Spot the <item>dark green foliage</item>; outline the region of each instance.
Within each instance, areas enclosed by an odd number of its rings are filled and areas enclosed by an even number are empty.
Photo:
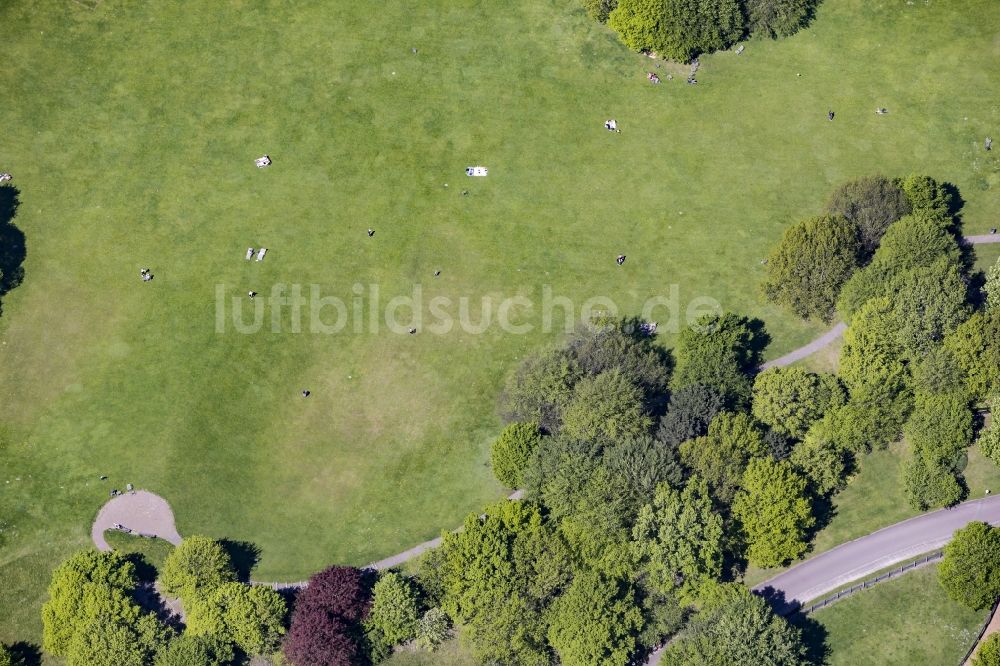
[[[573,387],[583,374],[577,365],[563,350],[554,349],[541,352],[526,359],[509,379],[500,400],[500,410],[507,421],[537,422],[544,431],[553,432],[559,428],[562,409],[572,396]]]
[[[701,53],[709,53],[723,49],[734,43],[743,33],[744,28],[743,13],[737,0],[664,0],[664,27],[665,39],[661,47],[663,56],[683,62],[688,62]]]
[[[950,216],[954,202],[951,196],[943,185],[930,177],[916,174],[912,174],[900,182],[900,186],[907,197],[914,211],[920,211],[936,217],[950,225]]]
[[[776,461],[784,460],[790,455],[795,443],[785,435],[775,430],[769,429],[764,434],[763,440],[768,454]]]
[[[561,663],[582,666],[627,666],[636,648],[636,638],[643,626],[643,618],[633,589],[625,581],[608,578],[598,573],[586,572],[577,575],[564,593],[552,605],[548,614],[548,640],[558,655]]]
[[[955,532],[951,541],[944,547],[944,557],[939,567],[939,580],[951,599],[975,610],[983,610],[993,605],[1000,596],[1000,530],[985,523],[976,521]]]
[[[710,426],[708,435],[684,442],[680,448],[681,460],[691,471],[707,481],[713,496],[720,505],[728,505],[732,500],[739,486],[747,465],[751,458],[767,457],[767,449],[764,444],[762,431],[749,415],[742,413],[732,413],[724,412],[715,419]]]
[[[617,440],[627,437],[634,437],[647,433],[651,426],[651,420],[643,411],[643,392],[621,369],[615,368],[596,375],[583,378],[574,389],[573,395],[562,412],[562,433],[571,438],[590,441]]]
[[[770,369],[757,375],[754,383],[752,408],[753,414],[757,419],[772,429],[796,439],[801,439],[810,426],[830,409],[846,404],[846,393],[835,376],[815,374],[796,367]]]
[[[626,503],[625,509],[628,515],[635,515],[641,506],[650,500],[659,485],[664,484],[674,487],[680,486],[683,480],[683,469],[678,458],[677,448],[667,446],[647,436],[626,440],[604,451],[602,461],[613,487],[618,488]]]
[[[955,264],[943,257],[929,266],[917,268],[902,274],[893,282],[896,287],[893,299],[894,318],[898,338],[912,360],[925,354],[970,315],[967,303],[967,287]]]
[[[957,362],[963,373],[969,391],[974,399],[983,400],[1000,390],[1000,308],[990,308],[974,314],[945,338],[944,346],[953,353]]]
[[[766,601],[739,584],[722,584],[708,597],[702,608],[692,619],[687,631],[667,649],[663,663],[675,666],[800,666],[805,662],[805,650],[800,633],[783,619],[775,615]]]
[[[691,384],[677,390],[671,395],[667,411],[661,419],[656,435],[658,440],[671,447],[675,447],[686,440],[705,435],[711,422],[725,407],[724,398],[718,391],[702,384]]]
[[[491,457],[492,467],[495,477],[508,488],[519,488],[522,483],[522,474],[531,457],[541,440],[538,424],[534,422],[524,423],[515,422],[506,427],[492,445],[491,450]]]
[[[807,496],[807,481],[786,461],[776,462],[769,457],[752,459],[748,464],[742,482],[742,487],[734,499],[732,508],[733,516],[739,521],[748,545],[747,558],[751,564],[761,567],[779,566],[799,557],[804,553],[808,545],[806,539],[809,528],[815,523],[811,503]]]
[[[910,505],[915,509],[922,511],[930,509],[952,506],[962,500],[964,492],[952,465],[933,458],[928,458],[916,452],[903,469],[904,490]]]
[[[911,269],[930,266],[943,258],[950,264],[958,266],[960,251],[957,241],[940,219],[922,212],[915,212],[892,224],[885,234],[870,264],[856,273],[844,284],[837,303],[837,308],[842,316],[849,319],[869,299],[881,296],[893,296],[901,283],[898,276]]]
[[[583,0],[583,6],[590,18],[601,23],[606,23],[610,14],[618,6],[618,0]]]
[[[912,383],[915,391],[926,393],[966,392],[965,376],[959,364],[956,355],[950,350],[942,346],[934,346],[912,365]]]
[[[674,595],[663,595],[650,590],[643,587],[644,580],[640,579],[640,603],[644,619],[644,626],[637,638],[637,644],[641,647],[649,647],[661,645],[671,636],[677,633],[683,626],[687,615],[686,610]]]
[[[696,600],[701,589],[721,576],[722,571],[724,531],[722,518],[713,509],[706,482],[698,477],[693,477],[680,493],[665,485],[658,488],[651,502],[642,508],[632,532],[633,547],[649,587],[660,594],[671,595],[675,593],[682,602],[691,603]]]
[[[746,318],[730,313],[719,315],[707,315],[700,318],[691,326],[683,328],[678,338],[676,350],[677,363],[672,385],[675,391],[697,384],[706,386],[720,393],[729,408],[740,408],[748,403],[751,392],[751,380],[749,375],[760,364],[758,347],[761,335]]]
[[[840,289],[857,268],[860,249],[857,226],[840,215],[809,218],[786,229],[780,242],[769,255],[766,267],[767,274],[761,288],[769,301],[782,305],[803,318],[813,317],[826,321],[831,320]]]
[[[209,636],[194,636],[185,634],[173,639],[166,648],[160,651],[153,662],[155,666],[227,666],[232,663],[235,658],[233,647],[228,643],[217,638]]]
[[[790,36],[807,25],[815,9],[818,0],[745,0],[746,11],[749,21],[749,30],[755,36],[774,38]]]
[[[883,176],[869,176],[845,183],[835,190],[827,205],[828,213],[842,216],[855,225],[858,231],[862,256],[869,257],[874,253],[890,225],[911,212],[910,202],[897,183]],[[752,22],[755,8],[759,6],[775,9],[780,5],[789,5],[807,13],[813,3],[807,0],[747,0]]]

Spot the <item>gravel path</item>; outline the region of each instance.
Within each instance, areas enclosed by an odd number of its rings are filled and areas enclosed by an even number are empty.
[[[760,366],[760,370],[765,370],[774,367],[783,367],[791,364],[815,353],[828,346],[843,334],[847,327],[846,323],[840,322],[835,325],[831,330],[804,346],[794,350],[778,358],[768,362]]]
[[[181,538],[176,529],[172,511],[167,501],[161,497],[148,491],[139,490],[120,495],[109,500],[100,510],[92,526],[92,538],[97,548],[103,551],[112,550],[104,538],[104,531],[113,528],[115,524],[120,524],[138,534],[158,537],[176,545],[180,544]]]
[[[991,244],[1000,243],[1000,234],[989,234],[987,235],[982,235],[968,236],[964,237],[965,241],[970,244]]]

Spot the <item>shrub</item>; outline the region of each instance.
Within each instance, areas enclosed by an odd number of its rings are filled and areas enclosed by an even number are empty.
[[[413,639],[417,632],[419,616],[416,593],[409,581],[397,573],[390,572],[383,575],[374,586],[372,605],[365,625],[374,628],[387,646],[393,646]]]
[[[790,36],[807,25],[815,9],[817,0],[745,0],[745,5],[749,20],[749,31],[756,36],[773,38]]]
[[[494,442],[491,448],[492,469],[497,479],[508,488],[520,488],[522,483],[522,474],[541,439],[538,424],[534,422],[522,423],[515,422],[508,425]]]
[[[1000,666],[1000,633],[992,633],[981,642],[971,663],[971,666]]]
[[[583,0],[584,8],[591,19],[602,23],[606,23],[610,14],[618,5],[618,0]]]
[[[422,615],[417,626],[416,645],[428,651],[433,651],[442,643],[450,638],[452,632],[447,614],[439,608],[431,608]]]

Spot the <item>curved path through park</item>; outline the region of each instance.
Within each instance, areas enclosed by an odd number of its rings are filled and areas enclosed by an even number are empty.
[[[766,598],[770,598],[779,612],[792,609],[796,606],[816,599],[842,586],[870,575],[880,570],[944,546],[951,539],[953,532],[973,521],[981,521],[1000,527],[1000,495],[966,502],[953,507],[916,516],[841,545],[815,556],[752,588]]]
[[[135,534],[160,538],[178,546],[182,539],[176,529],[173,512],[165,499],[148,491],[138,490],[119,495],[109,500],[100,510],[92,526],[92,539],[98,549],[104,551],[111,550],[104,537],[105,531],[121,525]]]

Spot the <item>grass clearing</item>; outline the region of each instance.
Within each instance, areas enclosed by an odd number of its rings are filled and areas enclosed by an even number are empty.
[[[871,5],[860,0],[825,0],[812,28],[788,40],[751,42],[744,53],[703,57],[697,86],[646,83],[650,60],[626,52],[570,0],[477,5],[436,0],[390,4],[131,3],[106,0],[90,7],[73,2],[1,4],[0,33],[6,54],[0,82],[7,94],[0,162],[21,192],[15,223],[28,237],[24,284],[4,297],[0,325],[0,465],[5,470],[0,549],[0,640],[39,640],[39,607],[53,565],[89,542],[89,526],[111,487],[131,482],[169,499],[181,533],[255,542],[263,551],[256,578],[295,581],[333,562],[365,564],[432,537],[502,493],[488,469],[488,445],[499,429],[493,406],[503,377],[524,355],[557,336],[544,331],[400,335],[348,327],[335,336],[293,332],[288,310],[278,318],[280,332],[215,332],[219,292],[228,316],[250,288],[267,297],[273,285],[315,285],[353,306],[354,286],[378,285],[382,305],[421,284],[423,299],[469,297],[474,315],[480,299],[525,295],[540,304],[544,285],[580,305],[591,296],[610,296],[623,314],[638,314],[646,299],[677,287],[681,306],[702,295],[767,322],[773,358],[822,331],[760,301],[761,259],[790,222],[818,212],[832,187],[853,176],[920,171],[957,184],[964,196],[966,233],[987,231],[1000,204],[996,157],[976,150],[1000,118],[990,86],[1000,63],[993,32],[1000,10],[994,2]],[[487,164],[490,178],[465,179],[463,167]],[[264,263],[243,261],[250,246],[270,248]],[[265,152],[275,165],[258,171],[251,160]],[[624,128],[620,136],[600,129],[611,116]],[[142,284],[138,268],[151,267],[155,281]]]
[[[388,666],[476,666],[478,663],[467,648],[462,644],[460,638],[454,638],[440,645],[433,653],[414,649],[401,649],[384,662]]]
[[[166,559],[174,549],[173,545],[166,541],[158,538],[147,538],[121,532],[117,530],[106,530],[104,535],[107,542],[114,550],[126,554],[135,554],[139,555],[158,572],[162,567]]]
[[[808,616],[822,628],[812,634],[825,634],[825,642],[829,651],[827,663],[831,666],[845,665],[856,666],[869,664],[881,666],[917,664],[957,664],[972,643],[987,613],[971,611],[950,600],[937,580],[937,565],[930,565],[855,595]]]

